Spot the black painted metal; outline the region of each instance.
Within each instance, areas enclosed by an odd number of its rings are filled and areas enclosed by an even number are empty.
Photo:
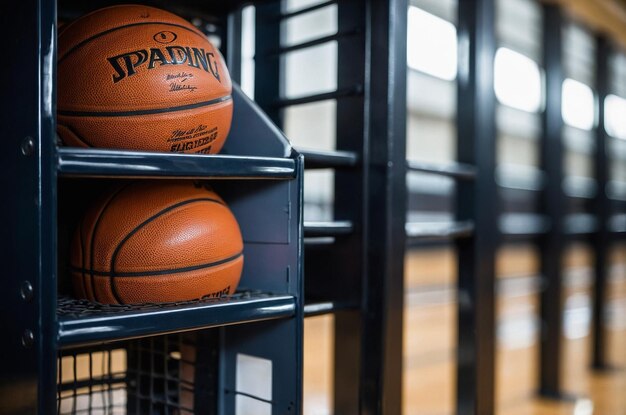
[[[331,151],[307,150],[299,149],[300,153],[304,155],[305,159],[305,165],[307,169],[339,168],[346,167],[356,167],[359,160],[357,155],[355,152],[343,151]]]
[[[305,237],[314,237],[337,236],[346,235],[351,234],[354,230],[353,222],[345,220],[347,221],[322,221],[312,222],[314,221],[304,222],[304,233]]]
[[[228,70],[232,81],[241,84],[242,58],[242,9],[238,8],[227,15],[227,24],[225,25],[226,31],[226,36],[222,36],[224,44],[220,48],[226,51],[226,57]]]
[[[283,54],[312,47],[333,41],[335,41],[343,37],[355,35],[359,32],[355,30],[347,32],[340,32],[335,34],[322,37],[308,41],[297,44],[282,47],[276,52],[273,54]]]
[[[302,8],[295,11],[283,14],[279,17],[282,19],[289,19],[289,18],[309,13],[329,6],[333,4],[337,3],[337,0],[331,0],[315,4],[314,5]]]
[[[283,83],[280,57],[272,53],[280,48],[281,44],[280,24],[281,6],[280,1],[267,1],[257,5],[255,11],[256,15],[255,26],[255,77],[255,100],[277,126],[282,126],[282,112],[278,106],[271,105],[281,96],[283,90],[281,82]]]
[[[365,165],[364,141],[365,127],[363,86],[365,82],[365,12],[367,3],[357,0],[346,0],[337,3],[338,31],[360,30],[361,34],[337,40],[338,59],[337,66],[337,80],[338,92],[313,98],[336,98],[336,150],[353,153],[359,161],[355,169],[336,169],[335,174],[335,197],[334,220],[351,220],[355,227],[354,233],[336,239],[333,249],[313,247],[307,250],[305,281],[308,291],[312,296],[310,302],[355,303],[359,308],[335,312],[334,343],[334,413],[363,414],[360,401],[364,374],[362,366],[363,346],[362,294],[365,269],[364,259],[366,246],[365,237],[365,190],[367,186],[363,169]],[[323,287],[334,285],[332,293],[324,292]],[[321,276],[321,285],[313,283]]]
[[[610,72],[609,67],[609,56],[612,50],[606,37],[599,37],[596,41],[596,71],[595,90],[597,94],[598,110],[598,123],[596,127],[594,173],[598,188],[593,203],[593,211],[598,219],[597,229],[592,238],[592,248],[594,252],[594,270],[595,278],[593,292],[593,305],[592,368],[597,369],[605,369],[608,364],[606,352],[606,338],[604,322],[606,307],[607,284],[610,242],[609,223],[611,208],[607,194],[609,161],[607,155],[607,136],[604,120],[605,110],[604,105],[605,99],[609,93]]]
[[[497,188],[495,177],[496,146],[495,113],[495,97],[493,87],[493,60],[495,55],[494,0],[470,0],[459,2],[458,13],[459,62],[458,71],[457,128],[457,160],[461,163],[476,166],[476,181],[460,181],[457,186],[456,211],[456,221],[473,221],[475,231],[471,237],[457,240],[458,262],[458,312],[457,393],[456,411],[458,415],[473,414],[488,415],[494,413],[495,343],[495,253],[499,235],[495,219],[498,215]]]
[[[365,80],[365,121],[364,150],[365,168],[364,177],[367,188],[365,192],[365,237],[366,244],[363,294],[361,413],[394,415],[402,413],[402,384],[404,269],[406,201],[406,83],[407,13],[408,5],[406,0],[370,0],[366,5]]]
[[[562,312],[562,257],[565,244],[563,218],[565,214],[565,202],[562,188],[563,178],[563,149],[562,136],[563,122],[561,114],[561,91],[564,78],[562,63],[562,17],[560,9],[554,5],[544,5],[543,32],[543,64],[545,71],[545,109],[542,116],[543,136],[541,143],[541,168],[546,172],[546,186],[542,194],[542,211],[550,222],[550,229],[540,241],[541,272],[545,284],[540,296],[540,311],[541,321],[539,390],[542,395],[550,397],[559,397],[561,393],[561,381],[560,372],[561,362]]]
[[[132,151],[70,148],[58,148],[58,166],[59,172],[62,176],[81,177],[100,177],[133,178],[145,177],[160,178],[166,177],[179,178],[214,178],[233,179],[237,178],[256,179],[292,179],[296,176],[295,167],[295,161],[290,158],[212,155],[174,154]]]
[[[439,164],[425,162],[412,160],[407,160],[407,167],[409,171],[433,174],[454,178],[460,180],[473,180],[476,176],[476,167],[459,163]]]
[[[363,91],[363,86],[361,84],[340,88],[335,91],[294,98],[276,100],[273,104],[274,107],[279,108],[296,105],[299,105],[317,102],[331,99],[335,99],[362,95]]]
[[[113,341],[188,330],[214,327],[290,317],[294,316],[296,311],[296,297],[285,295],[267,295],[263,294],[233,300],[195,304],[166,306],[152,309],[147,306],[145,310],[131,311],[119,313],[107,313],[61,317],[59,321],[58,336],[61,347],[80,346],[107,341]]]
[[[53,86],[56,73],[55,35],[56,31],[56,9],[53,2],[30,0],[14,4],[5,1],[0,4],[0,29],[3,37],[11,40],[13,52],[11,62],[1,68],[2,79],[20,80],[6,84],[3,89],[0,122],[5,150],[0,155],[0,163],[3,172],[0,176],[3,191],[2,216],[3,237],[0,256],[3,266],[3,276],[0,282],[3,303],[0,319],[4,332],[0,348],[0,412],[8,414],[52,414],[56,409],[54,404],[56,391],[55,298],[48,294],[56,289],[56,259],[54,255],[56,204],[53,184],[56,178],[53,153],[54,143],[54,117],[56,96]]]

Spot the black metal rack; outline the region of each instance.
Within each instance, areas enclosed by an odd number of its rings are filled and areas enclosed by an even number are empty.
[[[301,385],[302,367],[302,181],[303,159],[255,104],[234,85],[234,122],[222,154],[210,156],[57,147],[55,128],[56,66],[56,2],[27,2],[10,12],[19,16],[5,27],[13,31],[12,37],[22,45],[20,59],[38,63],[25,72],[12,65],[4,76],[21,77],[24,86],[7,87],[5,99],[17,95],[16,104],[2,113],[8,146],[14,141],[15,151],[6,152],[2,158],[8,200],[4,214],[13,218],[6,226],[3,260],[7,262],[7,277],[2,284],[11,313],[2,313],[9,341],[3,343],[1,391],[4,413],[88,413],[92,410],[138,413],[233,413],[239,405],[264,405],[266,413],[300,413]],[[228,299],[191,301],[183,303],[107,306],[57,295],[64,295],[66,240],[72,224],[90,195],[112,180],[175,179],[212,180],[212,184],[229,205],[242,229],[246,259],[239,292]],[[261,381],[269,385],[270,396],[260,396],[241,382],[241,377],[250,375],[241,359],[256,359],[271,368]],[[110,359],[112,349],[125,353],[125,368],[104,368],[98,376],[91,372],[93,359]],[[79,380],[75,361],[89,358],[89,376]],[[61,373],[65,357],[74,359],[74,373]],[[12,169],[21,176],[11,181],[6,172]],[[185,337],[184,343],[168,341],[172,335]],[[60,3],[58,8],[72,9],[71,3]],[[190,4],[190,10],[213,12]],[[112,399],[103,404],[108,392]],[[199,354],[205,351],[210,362]],[[97,398],[102,406],[92,406]]]

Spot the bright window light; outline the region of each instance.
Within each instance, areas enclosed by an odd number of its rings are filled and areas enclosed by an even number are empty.
[[[539,67],[536,62],[524,55],[507,48],[499,48],[496,52],[494,64],[494,88],[497,99],[503,104],[517,109],[529,112],[536,112],[540,110],[542,103],[542,89],[541,72]]]
[[[605,119],[605,127],[608,134],[614,137],[622,139],[626,139],[626,99],[615,95],[608,95],[605,100]]]
[[[454,80],[457,72],[457,43],[455,26],[449,22],[411,5],[408,11],[407,63],[408,67],[445,80]]]
[[[568,78],[564,80],[562,90],[562,117],[565,123],[571,126],[585,130],[590,130],[594,127],[595,115],[594,94],[590,87],[580,82]]]

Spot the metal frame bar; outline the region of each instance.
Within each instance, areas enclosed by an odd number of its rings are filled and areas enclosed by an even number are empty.
[[[365,91],[365,124],[364,147],[366,162],[364,177],[366,184],[365,258],[366,264],[363,289],[362,357],[361,414],[375,413],[393,415],[402,413],[402,388],[404,269],[406,203],[406,82],[407,15],[408,5],[406,0],[370,0],[366,6]]]
[[[470,221],[474,223],[474,235],[456,241],[458,260],[458,309],[457,390],[456,411],[458,415],[474,414],[487,415],[495,412],[495,253],[499,237],[496,219],[498,213],[497,188],[495,177],[496,146],[495,95],[493,88],[493,61],[495,54],[495,0],[467,0],[458,3],[458,29],[459,49],[457,103],[457,159],[459,163],[476,166],[476,181],[459,181],[456,202],[456,221]]]
[[[596,127],[594,173],[597,184],[598,190],[593,201],[593,210],[599,220],[596,232],[592,236],[592,248],[594,252],[594,265],[595,281],[593,291],[593,301],[592,368],[597,369],[603,369],[607,368],[606,339],[604,320],[606,305],[607,281],[609,262],[610,236],[609,223],[611,208],[607,193],[609,162],[607,152],[607,134],[604,120],[605,110],[604,105],[605,99],[609,92],[610,73],[609,66],[609,57],[611,50],[608,40],[604,37],[596,37],[596,71],[595,90],[598,95],[597,100],[598,104],[598,123]]]
[[[300,9],[293,12],[282,14],[279,18],[283,20],[291,18],[300,15],[315,11],[319,9],[324,8],[337,3],[337,0],[330,0]]]
[[[335,314],[334,343],[334,413],[360,414],[363,377],[362,357],[364,352],[362,348],[363,329],[362,320],[363,299],[361,293],[363,289],[363,276],[366,266],[364,260],[366,245],[364,241],[366,228],[365,193],[367,188],[364,168],[367,162],[364,141],[365,129],[364,106],[365,64],[365,32],[367,4],[359,0],[346,0],[337,3],[338,23],[337,31],[351,31],[357,29],[362,29],[359,35],[339,39],[337,44],[338,56],[337,69],[337,79],[338,91],[345,91],[336,104],[336,150],[353,152],[361,162],[357,169],[340,169],[335,171],[335,197],[334,216],[336,220],[351,220],[355,227],[355,232],[336,241],[334,258],[347,258],[334,268],[332,274],[335,279],[340,281],[338,288],[341,302],[355,302],[360,307],[355,310],[344,310]]]
[[[272,53],[280,48],[281,42],[280,24],[281,8],[281,1],[271,1],[256,5],[255,44],[255,100],[258,104],[276,125],[282,126],[282,112],[279,105],[274,105],[283,90],[281,82],[281,57]]]
[[[546,184],[541,196],[542,212],[550,222],[550,228],[540,241],[541,273],[544,279],[544,287],[540,295],[540,315],[541,319],[539,389],[540,394],[548,397],[559,398],[561,394],[561,383],[560,370],[561,364],[563,296],[562,279],[562,260],[565,243],[563,218],[565,214],[565,198],[562,188],[563,176],[563,141],[562,136],[563,122],[561,114],[563,73],[562,50],[562,12],[557,5],[544,5],[543,34],[543,64],[546,76],[546,99],[545,109],[542,115],[543,135],[541,142],[541,168],[546,174]]]
[[[459,180],[474,180],[477,174],[475,166],[466,165],[461,163],[453,163],[441,164],[425,162],[413,160],[407,160],[407,167],[409,171],[413,172],[433,174],[449,177]]]
[[[331,99],[335,99],[356,96],[361,96],[363,93],[363,87],[360,83],[352,86],[340,88],[334,91],[316,94],[302,97],[278,99],[273,104],[274,107],[281,108],[290,106],[299,105],[317,102]],[[340,43],[343,38],[341,38],[337,41]]]
[[[56,292],[57,261],[55,248],[56,238],[56,168],[54,156],[55,146],[55,112],[56,93],[53,87],[56,79],[56,7],[54,2],[30,0],[17,3],[3,2],[0,6],[0,15],[4,17],[2,28],[4,34],[21,46],[15,49],[14,58],[26,65],[8,65],[2,68],[2,78],[21,80],[5,85],[3,93],[3,110],[0,114],[4,144],[7,150],[0,155],[3,172],[1,180],[6,202],[2,204],[3,231],[5,236],[0,253],[4,276],[0,282],[4,311],[1,321],[5,331],[0,359],[0,394],[3,398],[3,407],[8,412],[24,414],[53,414],[56,410],[56,296],[49,294]]]

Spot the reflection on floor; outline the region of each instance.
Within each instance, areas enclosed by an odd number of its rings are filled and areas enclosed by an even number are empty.
[[[538,322],[538,265],[535,252],[527,246],[511,246],[500,250],[497,265],[499,280],[498,286],[497,369],[497,405],[499,415],[558,415],[562,414],[585,415],[626,415],[626,245],[613,249],[606,325],[610,363],[622,369],[604,373],[589,372],[590,336],[591,257],[585,246],[573,245],[565,257],[564,340],[562,374],[565,391],[578,398],[570,402],[555,402],[536,398]],[[407,255],[406,268],[404,379],[404,414],[437,415],[452,414],[454,409],[454,384],[455,324],[454,255],[446,249],[433,249],[413,252]],[[332,378],[332,316],[309,318],[305,324],[305,369],[304,414],[309,415],[331,414]]]

